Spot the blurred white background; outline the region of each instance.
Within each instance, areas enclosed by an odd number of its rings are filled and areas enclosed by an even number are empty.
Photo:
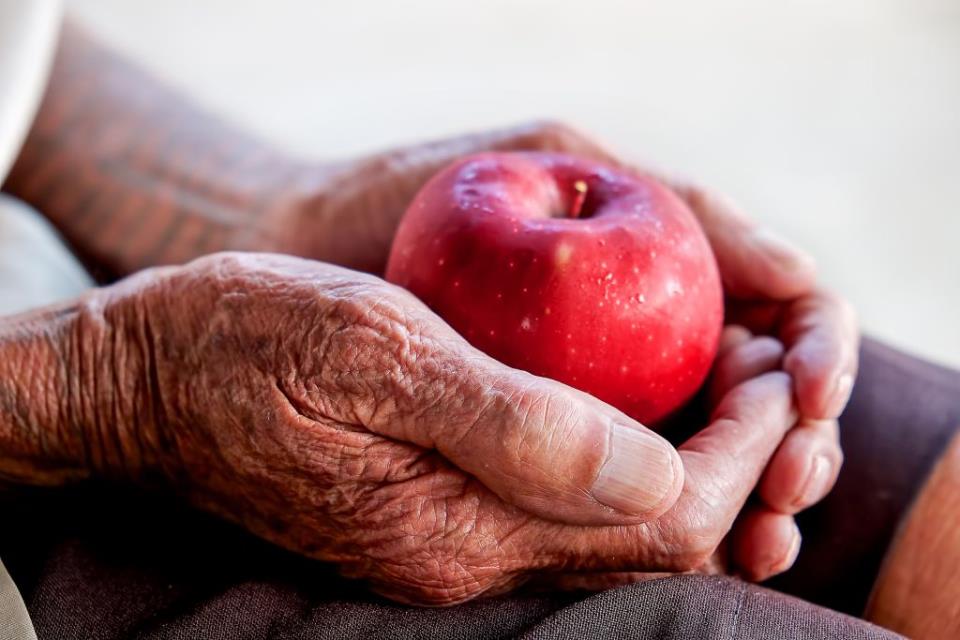
[[[216,110],[280,144],[308,155],[341,156],[428,138],[542,117],[560,118],[598,135],[631,158],[711,184],[737,198],[754,216],[811,251],[820,260],[824,281],[853,300],[869,333],[938,361],[960,367],[960,4],[955,0],[740,0],[735,2],[658,0],[594,0],[587,2],[524,0],[374,2],[370,0],[166,0],[157,3],[122,0],[72,0],[73,12],[100,34]]]

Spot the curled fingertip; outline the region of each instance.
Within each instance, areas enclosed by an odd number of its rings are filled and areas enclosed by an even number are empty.
[[[740,325],[733,324],[725,327],[724,328],[719,341],[717,357],[721,357],[732,349],[749,341],[752,337],[752,333],[745,327]]]
[[[826,419],[831,419],[839,417],[843,412],[850,399],[854,384],[854,376],[848,372],[843,372],[835,380],[830,397],[826,403],[823,417]]]
[[[798,558],[802,543],[802,535],[797,524],[794,520],[792,523],[792,536],[790,544],[784,557],[770,568],[768,572],[769,577],[790,570]]]
[[[806,476],[798,493],[792,504],[793,509],[800,510],[816,503],[825,495],[832,483],[834,474],[833,465],[827,456],[823,454],[815,454],[810,462]]]

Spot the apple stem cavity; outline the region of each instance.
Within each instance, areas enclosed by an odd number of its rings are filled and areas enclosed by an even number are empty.
[[[580,218],[586,200],[588,189],[587,183],[583,180],[576,180],[573,186],[576,193],[573,200],[570,211],[570,217],[575,218]]]

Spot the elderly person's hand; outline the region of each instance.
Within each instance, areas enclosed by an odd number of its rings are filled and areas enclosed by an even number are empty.
[[[715,375],[720,388],[728,388],[729,369],[762,371],[771,366],[780,366],[793,377],[801,421],[783,442],[759,486],[760,503],[752,507],[742,526],[748,539],[779,537],[779,546],[798,535],[791,516],[819,501],[832,488],[842,463],[837,420],[849,397],[857,367],[859,332],[851,307],[845,300],[817,288],[813,260],[750,221],[727,199],[704,188],[667,180],[690,207],[705,230],[717,258],[728,301],[727,321],[730,325],[722,342],[736,364],[720,365]],[[418,189],[438,170],[461,155],[487,150],[548,150],[576,154],[623,166],[623,162],[591,139],[563,125],[547,122],[419,145],[337,165],[334,169],[307,171],[302,194],[291,207],[281,208],[272,228],[288,228],[290,236],[279,239],[282,251],[318,258],[378,273],[382,271],[398,220]],[[751,339],[753,333],[777,337],[779,341]],[[746,572],[749,577],[760,579],[769,575]]]
[[[91,473],[170,485],[198,506],[235,521],[271,541],[313,557],[338,563],[346,574],[368,579],[378,591],[405,602],[440,605],[509,589],[535,573],[558,571],[686,571],[704,566],[728,531],[796,417],[788,373],[759,373],[752,358],[722,359],[726,389],[709,425],[675,450],[663,439],[604,403],[559,383],[509,368],[475,350],[411,295],[372,276],[295,258],[253,254],[219,254],[188,265],[144,272],[62,308],[19,318],[4,333],[4,367],[34,371],[33,383],[9,396],[24,401],[23,424],[56,428],[23,430],[21,451],[9,450],[0,462],[2,475],[36,483]],[[792,548],[761,540],[762,551],[743,570],[757,572],[788,562]]]

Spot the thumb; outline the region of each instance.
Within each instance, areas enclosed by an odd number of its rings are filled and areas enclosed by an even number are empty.
[[[462,370],[458,386],[459,414],[432,429],[431,438],[436,449],[459,468],[471,474],[501,498],[540,517],[575,524],[628,524],[654,519],[669,509],[679,496],[683,483],[683,467],[678,453],[665,439],[596,398],[557,382],[528,374],[489,360],[465,376]]]

